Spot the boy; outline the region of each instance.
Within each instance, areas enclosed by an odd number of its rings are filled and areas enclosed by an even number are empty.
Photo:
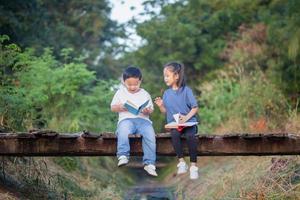
[[[149,116],[153,111],[153,105],[150,94],[140,87],[142,76],[141,72],[138,68],[130,66],[124,70],[123,75],[123,84],[118,90],[115,94],[112,100],[111,105],[111,110],[114,112],[118,112],[119,116],[117,128],[117,137],[118,139],[117,148],[118,166],[122,166],[127,164],[129,162],[130,148],[128,135],[138,133],[142,135],[142,143],[144,155],[143,158],[144,169],[146,170],[148,174],[153,176],[157,176],[155,164],[156,156],[156,148],[155,133],[151,122]],[[136,105],[141,105],[147,101],[149,101],[145,108],[141,110],[138,114],[134,114],[130,112],[126,109],[125,104],[128,100]]]

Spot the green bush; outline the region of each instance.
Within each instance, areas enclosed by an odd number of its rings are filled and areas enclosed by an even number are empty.
[[[232,80],[228,79],[220,79],[222,78],[212,81],[204,89],[203,87],[203,92],[200,100],[204,106],[200,110],[201,121],[200,132],[210,133],[217,127],[222,123],[223,123],[231,117],[228,112],[231,108],[230,107],[235,100],[240,96],[241,89],[240,85]]]
[[[268,128],[273,129],[280,128],[285,124],[283,124],[288,115],[289,106],[283,94],[277,87],[266,80],[263,73],[259,72],[253,72],[250,76],[244,77],[241,80],[237,81],[233,79],[225,78],[220,78],[214,81],[210,82],[210,85],[203,89],[203,93],[201,100],[204,105],[200,110],[202,122],[201,125],[201,132],[212,132],[217,127],[226,122],[227,120],[232,119],[240,120],[245,129],[249,124],[249,120],[256,120],[263,118],[268,122],[267,124]]]
[[[236,118],[241,119],[244,123],[244,125],[248,125],[249,119],[256,120],[263,118],[267,121],[267,126],[271,129],[275,129],[282,128],[288,116],[289,106],[283,93],[274,85],[264,78],[264,74],[257,72],[251,76],[241,80],[240,84],[241,88],[240,93],[238,98],[233,101],[231,105],[228,113],[232,116]]]
[[[80,162],[79,164],[79,159],[74,157],[57,157],[53,159],[54,163],[55,163],[63,168],[66,172],[70,172],[75,171],[78,169]]]
[[[67,199],[71,197],[74,198],[72,197],[87,198],[85,199],[91,198],[92,194],[92,192],[83,189],[73,180],[69,179],[64,176],[58,175],[57,177],[60,188],[59,190],[61,190],[64,194],[65,198]]]
[[[68,59],[67,63],[62,63],[54,58],[51,49],[45,49],[41,56],[37,57],[33,49],[27,49],[23,52],[14,44],[3,44],[4,41],[8,40],[8,37],[2,35],[0,46],[0,64],[1,72],[0,76],[1,80],[0,95],[0,109],[1,129],[14,130],[22,130],[34,127],[41,128],[50,128],[59,131],[80,131],[84,129],[95,131],[113,130],[117,120],[115,114],[111,112],[109,106],[114,92],[112,89],[116,82],[107,80],[96,80],[95,73],[88,70],[86,64],[83,63],[80,58]],[[66,51],[62,50],[64,57],[72,50]]]

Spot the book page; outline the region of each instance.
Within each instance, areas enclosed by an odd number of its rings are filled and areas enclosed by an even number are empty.
[[[142,104],[139,108],[140,111],[146,107],[147,107],[147,106],[149,102],[149,100],[146,101],[146,102]]]
[[[138,110],[138,106],[137,106],[132,102],[128,100],[127,99],[126,103],[133,107],[137,110]]]
[[[178,124],[179,122],[180,113],[176,113],[178,114],[174,114],[173,117],[176,123]]]
[[[165,128],[171,128],[184,127],[188,127],[193,126],[198,124],[198,122],[187,122],[179,124],[178,123],[173,121],[174,122],[171,122],[165,125]]]
[[[135,105],[131,102],[130,101],[126,101],[126,104],[125,102],[124,106],[127,110],[129,112],[135,115],[138,115],[139,112]]]

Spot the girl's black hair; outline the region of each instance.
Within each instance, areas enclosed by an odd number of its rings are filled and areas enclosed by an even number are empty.
[[[183,87],[187,84],[186,83],[184,72],[184,65],[178,62],[170,62],[166,64],[165,63],[164,68],[168,68],[169,69],[174,73],[178,74],[179,75],[179,79],[177,83],[179,88],[182,87]]]
[[[129,78],[138,78],[140,81],[142,78],[142,74],[140,70],[141,69],[137,69],[139,68],[132,66],[130,66],[126,68],[123,72],[123,81],[124,81]]]

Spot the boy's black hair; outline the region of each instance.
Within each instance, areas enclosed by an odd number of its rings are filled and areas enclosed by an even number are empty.
[[[142,74],[139,68],[132,66],[130,66],[126,68],[123,72],[123,81],[124,81],[129,78],[139,78],[140,81],[142,78]]]

